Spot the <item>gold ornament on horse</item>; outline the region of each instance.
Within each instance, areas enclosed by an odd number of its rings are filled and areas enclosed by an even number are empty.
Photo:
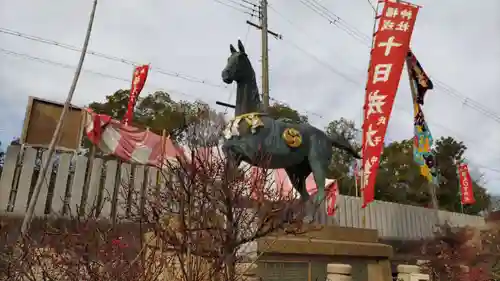
[[[289,128],[285,129],[282,136],[289,147],[295,148],[299,147],[302,143],[302,137],[299,131],[293,128]]]

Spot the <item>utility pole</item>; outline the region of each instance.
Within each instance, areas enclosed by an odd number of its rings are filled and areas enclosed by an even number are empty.
[[[277,39],[282,39],[281,35],[271,31],[268,28],[268,16],[267,12],[268,4],[267,0],[261,0],[260,5],[260,16],[259,14],[260,22],[260,26],[254,23],[247,21],[246,23],[256,28],[261,30],[261,34],[262,54],[262,94],[263,100],[264,110],[267,111],[269,104],[269,64],[268,41],[268,34],[270,34]]]
[[[261,0],[260,10],[261,14],[260,17],[262,40],[261,38],[262,48],[262,94],[264,107],[264,111],[267,111],[269,106],[269,63],[268,40],[268,25],[267,4],[268,6],[267,0]]]
[[[48,168],[51,163],[51,159],[54,153],[55,147],[59,139],[63,125],[63,123],[71,103],[76,87],[80,75],[87,50],[91,33],[97,5],[97,0],[94,0],[86,34],[78,65],[63,108],[59,119],[47,151],[47,157],[43,163],[29,204],[26,214],[23,220],[20,232],[20,238],[24,237],[32,220],[35,207],[37,203],[40,192],[45,179]]]

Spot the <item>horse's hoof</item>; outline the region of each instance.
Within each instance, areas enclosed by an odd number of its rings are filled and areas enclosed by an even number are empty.
[[[313,231],[318,231],[323,229],[324,227],[323,225],[315,224],[311,224],[310,229],[308,230]]]
[[[283,210],[283,208],[278,208],[280,209],[273,209],[272,208],[271,213],[275,213],[279,212]]]
[[[303,222],[309,224],[313,222],[314,220],[315,219],[311,216],[308,215],[303,218]]]

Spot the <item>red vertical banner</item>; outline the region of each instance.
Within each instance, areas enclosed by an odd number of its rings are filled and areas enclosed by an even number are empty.
[[[327,200],[327,215],[330,216],[334,216],[337,208],[337,199],[339,195],[339,192],[338,183],[336,180],[331,186],[328,193],[326,200]]]
[[[412,33],[419,7],[405,2],[392,2],[386,0],[382,13],[379,17],[378,29],[374,38],[374,43],[371,55],[364,107],[363,138],[363,144],[362,183],[363,208],[374,200],[376,177],[381,153],[383,149],[385,136],[394,101],[405,61],[409,48]]]
[[[149,65],[142,65],[135,68],[130,91],[130,96],[127,111],[122,121],[126,126],[132,120],[134,109],[137,99],[141,92],[145,84],[147,77],[149,69]]]
[[[460,188],[461,197],[461,201],[462,205],[471,205],[475,203],[475,200],[473,190],[473,183],[468,169],[468,165],[465,163],[461,163],[459,164],[458,165],[458,173]]]

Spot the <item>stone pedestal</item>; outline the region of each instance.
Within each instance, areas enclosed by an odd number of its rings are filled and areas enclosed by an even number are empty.
[[[425,274],[421,273],[419,266],[415,265],[398,265],[397,269],[398,273],[398,281],[421,281],[430,280],[429,274]]]
[[[335,226],[323,226],[322,228],[309,231],[302,234],[288,235],[282,232],[275,233],[257,240],[258,252],[263,255],[260,260],[264,262],[268,259],[274,261],[282,259],[290,259],[296,262],[325,265],[326,264],[335,264],[348,265],[352,266],[353,270],[349,276],[340,272],[332,271],[337,265],[328,265],[327,275],[333,274],[330,279],[328,276],[329,281],[338,280],[351,280],[390,281],[392,277],[390,262],[393,252],[392,247],[379,242],[377,231],[372,229],[351,228]],[[316,280],[314,275],[324,277],[324,271],[320,273],[322,274],[311,272],[312,281]],[[307,276],[303,276],[304,280],[307,280]],[[316,272],[320,272],[319,268]]]
[[[352,269],[351,265],[343,264],[328,264],[327,267],[327,280],[330,281],[352,281],[351,273]]]
[[[253,263],[240,263],[236,265],[236,269],[237,275],[241,276],[240,280],[245,281],[259,281],[259,277],[257,275],[257,264]]]

